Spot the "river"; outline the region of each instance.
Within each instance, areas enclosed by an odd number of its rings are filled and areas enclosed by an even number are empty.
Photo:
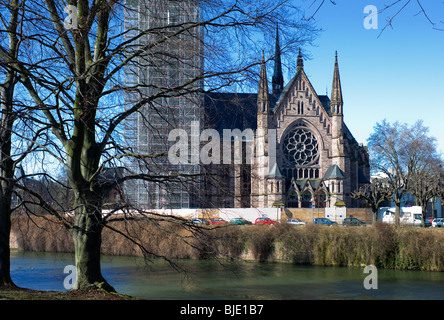
[[[147,263],[141,258],[129,257],[103,256],[102,261],[103,274],[108,281],[118,292],[150,300],[212,300],[229,299],[236,300],[249,299],[292,300],[305,299],[316,300],[320,299],[363,300],[379,299],[384,300],[420,299],[429,300],[444,299],[444,272],[413,271],[377,270],[377,272],[364,273],[364,268],[326,267],[316,266],[302,266],[283,263],[265,263],[247,262],[223,263],[219,261],[187,260],[176,262],[187,272],[179,272],[163,261],[157,259]],[[32,289],[65,291],[64,281],[70,274],[64,272],[65,267],[74,264],[73,254],[61,253],[41,253],[13,250],[11,254],[11,276],[18,286]],[[377,284],[377,289],[366,289],[364,285],[366,277],[378,275],[371,281]]]

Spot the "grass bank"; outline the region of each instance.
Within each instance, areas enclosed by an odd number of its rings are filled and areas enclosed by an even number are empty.
[[[444,228],[417,228],[411,227],[395,228],[394,226],[380,223],[366,227],[328,227],[310,224],[303,226],[294,226],[286,224],[279,224],[275,226],[228,226],[217,228],[197,228],[164,221],[140,221],[136,223],[121,221],[110,224],[113,230],[105,228],[102,237],[102,253],[111,255],[148,256],[162,256],[172,259],[203,259],[215,257],[224,257],[230,259],[246,259],[260,261],[281,261],[298,264],[333,266],[355,266],[374,265],[381,268],[412,270],[444,271]],[[73,248],[70,234],[60,225],[40,216],[31,220],[22,218],[13,220],[12,229],[18,249],[33,251],[73,252]],[[143,244],[144,250],[139,249]]]

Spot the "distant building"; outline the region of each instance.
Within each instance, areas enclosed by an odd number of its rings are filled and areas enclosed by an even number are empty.
[[[142,157],[127,163],[127,167],[133,174],[158,176],[151,181],[133,180],[125,182],[125,193],[128,201],[140,207],[151,208],[188,208],[197,206],[198,183],[175,183],[163,181],[162,176],[168,176],[180,173],[198,175],[201,168],[197,165],[173,165],[168,161],[168,157],[160,154],[167,152],[172,143],[167,140],[171,129],[189,127],[190,122],[201,120],[202,101],[200,95],[184,93],[201,87],[201,83],[196,83],[165,95],[145,105],[140,111],[131,115],[124,123],[124,135],[127,146],[134,152],[141,155],[150,155],[150,157]],[[171,89],[177,88],[200,75],[202,71],[202,50],[199,29],[193,29],[163,41],[159,41],[175,30],[173,26],[200,20],[200,11],[196,0],[171,1],[165,0],[126,0],[125,13],[126,38],[134,37],[138,34],[136,30],[153,30],[139,39],[137,45],[143,47],[156,42],[156,45],[150,48],[135,61],[125,67],[125,81],[126,87],[125,106],[131,107],[142,98],[152,96],[166,88]]]

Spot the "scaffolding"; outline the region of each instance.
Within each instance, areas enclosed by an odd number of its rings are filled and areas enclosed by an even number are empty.
[[[194,121],[201,121],[203,100],[198,92],[203,84],[195,80],[201,75],[203,62],[201,38],[199,29],[195,28],[182,32],[190,23],[200,21],[199,8],[196,0],[175,1],[165,0],[127,0],[125,11],[125,40],[127,41],[143,33],[137,40],[131,43],[129,54],[143,48],[143,53],[125,67],[124,73],[125,89],[125,107],[130,108],[143,99],[150,100],[140,109],[127,118],[124,124],[124,135],[126,146],[139,155],[126,163],[126,167],[131,174],[153,177],[149,180],[142,179],[130,180],[125,183],[125,194],[128,202],[143,208],[187,208],[198,207],[197,198],[200,183],[198,178],[184,178],[171,181],[171,177],[179,174],[198,175],[200,171],[199,164],[171,164],[168,159],[168,149],[176,142],[167,141],[171,130],[179,128],[187,130],[190,137],[190,124]]]

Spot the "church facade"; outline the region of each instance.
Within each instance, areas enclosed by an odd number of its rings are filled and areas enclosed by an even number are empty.
[[[279,205],[290,207],[311,207],[356,206],[357,202],[351,198],[350,193],[369,181],[370,175],[369,159],[367,149],[356,141],[344,122],[343,115],[343,99],[337,53],[335,58],[331,94],[331,98],[317,94],[304,71],[304,62],[300,53],[298,57],[296,76],[284,87],[278,48],[275,60],[275,73],[272,79],[272,94],[269,93],[266,71],[264,61],[262,65],[257,103],[257,140],[261,139],[261,132],[270,132],[270,128],[275,130],[275,139],[271,145],[270,137],[255,145],[257,155],[252,166],[251,185],[251,207],[269,207]],[[269,156],[275,153],[275,158]]]
[[[268,82],[265,61],[262,61],[258,93],[253,95],[245,95],[236,94],[237,106],[232,109],[241,110],[245,113],[255,108],[254,115],[239,114],[233,117],[233,122],[238,122],[242,119],[251,119],[240,124],[241,129],[254,127],[253,159],[251,163],[233,164],[228,171],[224,168],[225,183],[218,183],[218,187],[225,185],[232,193],[226,192],[222,198],[212,197],[206,199],[214,206],[225,207],[251,207],[262,208],[280,206],[295,208],[344,206],[351,207],[359,207],[359,202],[351,197],[351,193],[370,181],[370,169],[367,148],[356,141],[344,122],[344,106],[337,53],[334,62],[331,97],[317,94],[304,70],[304,61],[300,52],[298,57],[296,75],[284,86],[278,38],[277,35],[274,72],[270,87]],[[226,94],[226,98],[219,95],[220,99],[233,100],[233,94]]]

